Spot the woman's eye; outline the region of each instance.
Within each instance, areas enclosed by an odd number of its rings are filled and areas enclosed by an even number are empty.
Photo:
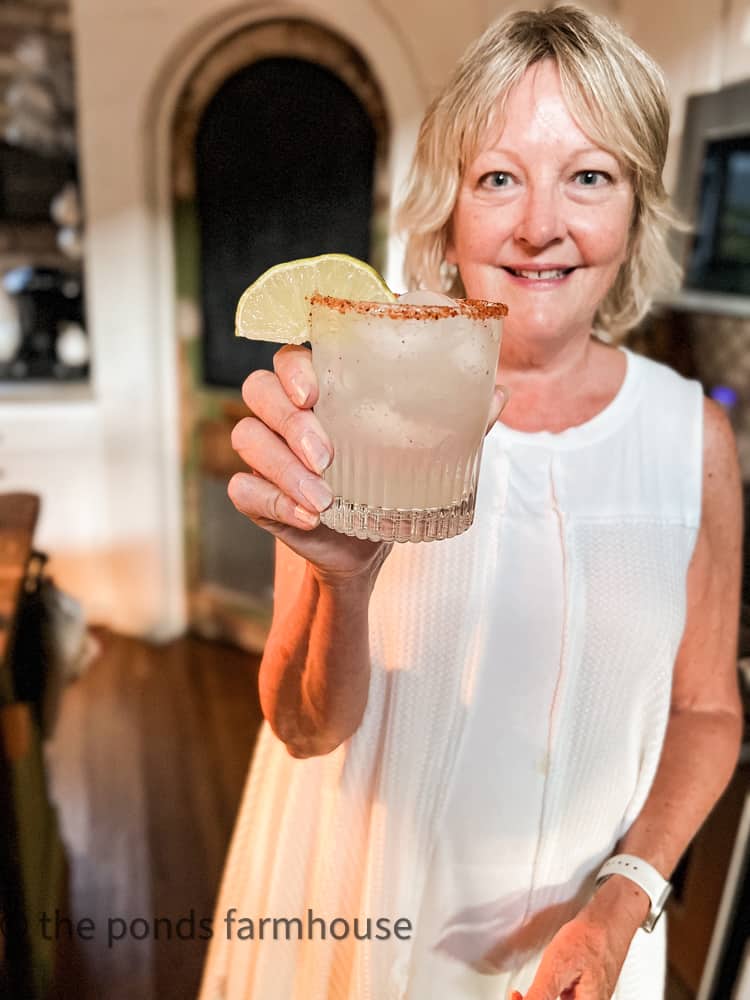
[[[484,187],[495,189],[508,187],[512,183],[512,178],[510,174],[502,171],[495,171],[483,175],[480,180],[480,185]]]
[[[611,176],[607,173],[603,171],[594,171],[588,170],[578,172],[575,176],[576,181],[580,186],[593,187],[599,187],[611,181]]]

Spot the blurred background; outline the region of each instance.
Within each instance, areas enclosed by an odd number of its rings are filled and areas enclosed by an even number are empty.
[[[369,260],[401,291],[402,248],[390,225],[423,110],[470,40],[514,4],[488,0],[326,0],[243,2],[221,0],[1,0],[0,15],[0,835],[0,997],[181,999],[195,995],[206,942],[199,920],[210,917],[223,859],[260,719],[255,678],[272,608],[272,541],[236,512],[226,497],[226,482],[242,466],[230,448],[230,428],[245,412],[239,388],[251,369],[269,365],[275,347],[233,339],[233,312],[239,293],[267,267],[281,260],[338,250]],[[750,0],[605,0],[587,7],[612,15],[665,69],[674,105],[666,182],[692,229],[673,244],[686,269],[685,285],[632,335],[629,344],[695,378],[728,410],[737,433],[744,478],[750,483]],[[749,1000],[750,974],[747,939],[750,809],[747,741],[733,782],[681,863],[668,913],[671,1000]],[[738,663],[743,683],[747,673],[746,589]]]

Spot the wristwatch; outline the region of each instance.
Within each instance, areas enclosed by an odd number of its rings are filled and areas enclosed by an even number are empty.
[[[595,886],[597,887],[614,874],[620,874],[637,884],[649,897],[651,905],[648,915],[641,926],[643,930],[649,933],[653,930],[664,908],[672,889],[671,883],[663,878],[653,866],[639,857],[626,854],[619,854],[610,858],[603,864],[596,877]]]

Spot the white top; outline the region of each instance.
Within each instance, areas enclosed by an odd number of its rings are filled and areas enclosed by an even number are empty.
[[[626,378],[614,401],[591,421],[558,434],[517,432],[498,423],[485,440],[474,527],[459,538],[433,544],[395,546],[380,572],[371,603],[372,680],[364,720],[352,738],[327,757],[295,761],[263,725],[225,870],[200,1000],[255,1000],[275,996],[298,1000],[506,1000],[512,988],[527,990],[548,938],[588,899],[596,872],[643,806],[658,763],[668,714],[672,669],[684,626],[686,575],[700,520],[702,452],[702,393],[699,385],[628,351]],[[410,940],[303,940],[226,941],[223,917],[232,905],[245,917],[317,917],[410,919],[414,931]],[[637,931],[614,994],[615,1000],[662,1000],[665,965],[665,917],[650,936]]]

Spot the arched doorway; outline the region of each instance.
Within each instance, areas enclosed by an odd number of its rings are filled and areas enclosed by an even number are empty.
[[[184,89],[173,120],[173,195],[180,355],[185,539],[189,624],[200,633],[256,649],[262,646],[270,622],[274,540],[236,513],[226,495],[226,482],[242,465],[229,446],[231,427],[246,411],[239,394],[243,379],[255,367],[269,367],[277,346],[234,339],[233,318],[237,298],[246,285],[275,262],[328,251],[349,252],[383,268],[388,211],[387,183],[388,123],[380,91],[364,60],[342,38],[310,22],[285,19],[254,25],[222,43],[205,58]]]

